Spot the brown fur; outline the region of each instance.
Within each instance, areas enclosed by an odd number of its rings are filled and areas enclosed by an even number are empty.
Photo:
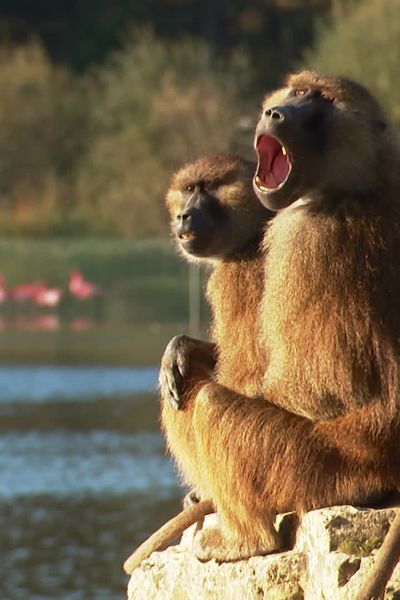
[[[183,192],[188,184],[198,181],[214,180],[214,193],[220,203],[229,212],[217,231],[223,245],[226,241],[229,252],[227,256],[193,257],[197,261],[208,262],[213,269],[207,284],[207,295],[213,314],[211,336],[215,344],[217,360],[213,376],[218,383],[229,385],[231,389],[249,396],[260,393],[267,362],[266,348],[260,342],[259,306],[262,297],[264,273],[264,259],[259,249],[260,237],[270,213],[261,207],[252,190],[251,182],[255,166],[229,154],[203,158],[181,169],[173,178],[167,198],[173,233],[176,215],[181,212],[184,204]],[[210,497],[209,478],[203,476],[204,468],[195,448],[195,436],[192,426],[192,416],[190,411],[184,411],[177,416],[176,411],[166,401],[162,385],[162,421],[170,450],[177,460],[186,483],[195,487],[202,498]],[[265,511],[263,518],[264,537],[276,548],[280,545],[272,521]],[[199,361],[198,341],[189,339],[189,349],[186,340],[185,349],[190,356],[188,361],[192,372],[198,372],[193,361]],[[162,367],[166,368],[175,357],[176,344],[170,352],[167,348]],[[190,260],[193,256],[183,250],[183,254]]]
[[[270,362],[265,374],[264,395],[252,398],[233,392],[234,383],[227,381],[224,387],[199,370],[195,389],[186,389],[186,404],[173,421],[189,423],[196,472],[191,472],[194,484],[198,472],[225,525],[222,532],[199,534],[197,555],[202,558],[232,559],[271,549],[265,531],[265,511],[307,510],[340,503],[362,503],[400,485],[399,417],[400,265],[400,155],[398,139],[374,98],[360,86],[346,80],[306,72],[289,78],[287,86],[266,100],[265,107],[286,104],[289,91],[302,88],[320,93],[333,102],[333,111],[329,114],[330,134],[322,151],[303,163],[298,196],[285,205],[266,233],[264,245],[268,251],[261,316],[264,343]],[[179,461],[190,449],[170,444]],[[164,420],[168,435],[170,424]]]
[[[202,158],[184,167],[173,176],[166,200],[171,217],[172,233],[176,235],[177,215],[184,210],[187,199],[186,188],[200,182],[206,182],[214,197],[228,212],[215,234],[221,241],[218,251],[218,256],[198,257],[185,251],[184,247],[177,241],[179,249],[187,259],[210,263],[212,270],[207,287],[207,296],[213,312],[212,331],[214,344],[182,336],[173,339],[167,349],[163,359],[163,370],[168,377],[160,382],[163,393],[162,421],[172,453],[178,458],[178,464],[187,483],[196,485],[197,492],[206,497],[208,493],[207,481],[202,479],[197,458],[191,419],[180,418],[176,420],[175,402],[180,401],[175,372],[181,352],[185,351],[185,359],[192,373],[205,371],[222,383],[228,383],[237,391],[247,395],[252,395],[260,391],[266,366],[266,355],[264,346],[259,343],[260,322],[258,318],[258,310],[263,290],[264,260],[259,248],[260,234],[270,213],[262,208],[252,191],[251,180],[255,166],[229,154]],[[211,511],[213,506],[211,500],[204,500],[183,512],[159,529],[134,552],[125,562],[124,569],[129,574],[154,551],[163,549],[170,543],[187,527]],[[270,529],[269,542],[278,547],[279,541],[272,523],[265,514],[265,529]],[[192,389],[200,383],[195,377],[189,382]],[[171,406],[166,397],[171,398],[171,387],[176,393]],[[186,365],[179,365],[180,369],[185,370]]]
[[[207,297],[213,310],[212,338],[216,343],[219,351],[216,369],[216,380],[220,383],[228,386],[233,390],[251,396],[260,393],[267,362],[266,347],[260,344],[259,334],[261,327],[259,317],[259,308],[264,285],[263,257],[260,253],[250,258],[231,262],[221,262],[215,269],[208,280],[207,291]]]

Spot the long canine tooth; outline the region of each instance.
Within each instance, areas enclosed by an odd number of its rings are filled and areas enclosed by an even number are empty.
[[[282,153],[285,157],[287,155],[287,151],[285,147],[282,146]]]
[[[269,188],[265,187],[261,179],[257,174],[255,180],[260,190],[263,191],[268,192],[269,190]]]

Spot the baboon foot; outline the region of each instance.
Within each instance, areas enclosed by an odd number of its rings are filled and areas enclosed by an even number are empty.
[[[230,562],[247,559],[253,556],[269,554],[280,550],[277,544],[273,543],[269,546],[260,544],[260,545],[247,544],[246,542],[239,542],[224,535],[220,528],[215,527],[213,528],[208,528],[198,531],[195,535],[193,543],[193,552],[200,561],[205,562],[213,559],[219,562]]]

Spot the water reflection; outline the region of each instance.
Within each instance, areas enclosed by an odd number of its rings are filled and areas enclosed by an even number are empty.
[[[176,484],[175,475],[163,455],[163,444],[159,434],[143,432],[132,436],[112,432],[94,431],[87,433],[60,431],[44,434],[40,432],[33,431],[16,435],[13,431],[0,436],[0,497],[8,497],[43,494],[64,495],[114,494],[117,489],[118,494],[150,492],[160,497],[170,494]]]
[[[157,396],[152,390],[157,376],[157,369],[39,368],[0,368],[0,384],[4,391],[0,404],[0,537],[3,573],[0,579],[0,599],[5,600],[120,600],[126,597],[127,579],[122,570],[122,562],[137,544],[179,509],[182,492],[178,489],[172,465],[165,455],[163,441],[159,432]],[[148,390],[137,394],[137,388]]]
[[[127,578],[122,571],[122,562],[137,544],[151,531],[176,512],[178,506],[175,498],[156,499],[149,495],[87,496],[81,499],[52,497],[48,495],[0,502],[0,514],[2,565],[2,576],[0,582],[0,599],[5,600],[122,600],[126,597]]]

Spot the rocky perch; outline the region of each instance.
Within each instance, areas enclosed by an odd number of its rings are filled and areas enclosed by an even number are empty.
[[[376,550],[381,544],[398,509],[359,509],[348,505],[313,511],[305,515],[298,529],[293,549],[279,554],[252,558],[234,563],[218,564],[214,561],[201,563],[189,552],[195,525],[185,532],[179,545],[173,546],[162,552],[156,552],[132,573],[128,588],[128,600],[340,600],[354,600],[356,594],[370,569]],[[400,600],[400,564],[395,570],[386,590],[384,600]],[[280,516],[279,528],[288,539],[288,532],[295,529],[293,515]],[[205,522],[205,527],[215,523],[216,515],[210,515]]]

